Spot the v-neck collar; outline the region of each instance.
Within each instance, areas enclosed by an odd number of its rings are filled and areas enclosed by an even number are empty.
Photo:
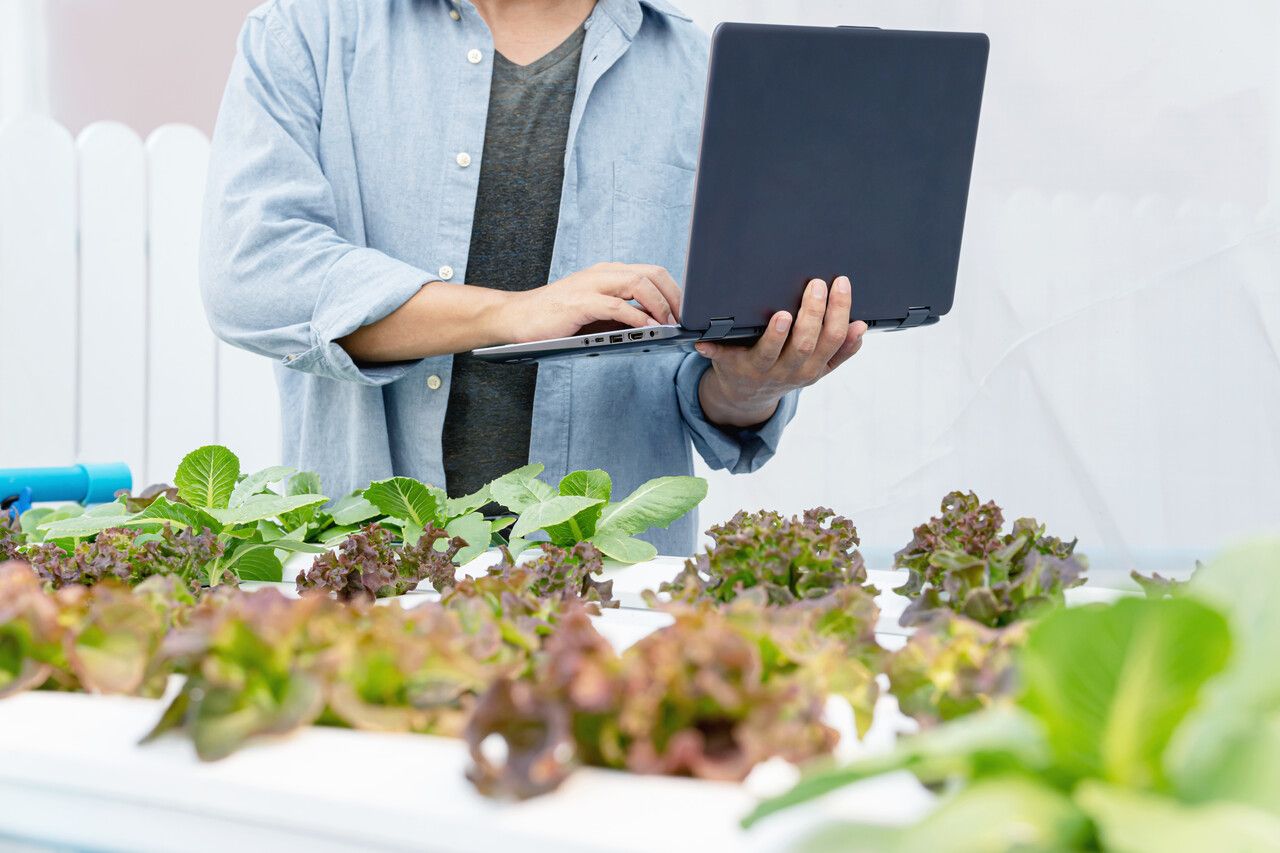
[[[523,65],[513,62],[496,50],[494,51],[495,63],[504,72],[526,80],[535,77],[543,72],[556,66],[569,57],[580,51],[584,41],[586,29],[580,24],[562,43],[547,53],[530,63]]]

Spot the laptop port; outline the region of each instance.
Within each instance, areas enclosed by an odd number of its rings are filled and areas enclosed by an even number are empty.
[[[610,335],[610,343],[622,343],[624,339],[621,334],[616,334],[614,335]]]
[[[644,339],[644,332],[633,332],[628,335],[630,340],[634,341],[638,341]]]

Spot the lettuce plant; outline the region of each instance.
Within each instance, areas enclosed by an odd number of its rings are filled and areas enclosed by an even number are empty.
[[[56,589],[71,585],[91,586],[109,578],[133,586],[152,576],[173,576],[197,594],[201,588],[205,567],[221,558],[225,546],[208,530],[198,533],[186,528],[177,531],[167,524],[157,532],[145,532],[139,528],[110,528],[101,532],[92,541],[79,541],[69,553],[60,544],[44,543],[31,548],[24,557],[39,577]]]
[[[856,530],[849,519],[836,515],[832,510],[820,507],[788,519],[772,511],[739,512],[726,523],[711,527],[707,532],[715,542],[702,554],[686,563],[683,571],[658,591],[671,593],[673,598],[686,600],[709,599],[726,603],[750,588],[762,590],[769,603],[781,605],[804,599],[819,598],[845,586],[865,584],[867,576]]]
[[[580,542],[568,548],[542,542],[538,547],[538,557],[517,563],[508,549],[502,549],[503,559],[487,573],[508,576],[514,571],[519,571],[529,579],[529,592],[541,599],[569,600],[574,599],[605,607],[618,607],[619,603],[612,597],[613,580],[601,581],[595,579],[604,572],[604,554],[590,542]]]
[[[636,537],[652,528],[668,526],[694,508],[706,497],[707,485],[701,478],[684,476],[659,477],[643,483],[621,500],[612,502],[612,480],[606,472],[597,469],[576,471],[564,476],[556,489],[537,478],[545,468],[538,463],[515,470],[489,484],[486,496],[519,515],[511,529],[510,550],[517,555],[527,546],[529,537],[541,530],[557,546],[570,547],[584,541],[589,542],[609,559],[623,563],[635,563],[653,559],[658,554],[652,545]]]
[[[324,705],[325,672],[346,620],[332,618],[334,611],[345,607],[319,595],[290,601],[273,588],[252,592],[209,597],[191,616],[187,624],[170,635],[165,644],[165,661],[187,675],[182,687],[144,742],[174,730],[188,734],[202,760],[215,760],[226,756],[254,737],[285,733],[318,720]]]
[[[0,509],[0,563],[10,560],[16,560],[20,558],[19,548],[27,543],[26,537],[17,518],[7,510]]]
[[[1019,622],[1003,628],[990,628],[961,615],[946,613],[919,626],[902,648],[888,655],[885,669],[891,693],[896,697],[900,710],[926,728],[978,711],[1010,696],[1016,686],[1015,655],[1025,641],[1027,622]]]
[[[404,476],[373,483],[362,492],[362,501],[380,513],[379,524],[396,529],[406,545],[415,546],[426,530],[436,528],[445,530],[450,538],[461,539],[465,545],[453,555],[454,563],[460,565],[469,562],[489,547],[495,528],[478,510],[489,502],[486,489],[461,499],[449,499],[444,490]],[[362,506],[355,502],[349,512],[360,511]]]
[[[58,689],[102,693],[159,696],[163,691],[169,672],[158,653],[166,634],[195,601],[187,587],[175,576],[153,576],[132,589],[110,578],[90,588],[76,585],[50,592],[27,564],[11,562],[0,565],[0,698],[28,689]]]
[[[837,734],[822,722],[825,694],[807,679],[779,668],[771,648],[714,609],[702,608],[678,616],[676,624],[652,634],[619,655],[593,629],[583,610],[569,610],[549,640],[530,677],[524,680],[498,679],[480,700],[466,732],[474,763],[468,775],[482,793],[526,798],[552,789],[578,764],[712,779],[741,780],[758,762],[777,756],[796,762],[829,752]],[[490,747],[494,736],[506,744],[499,758]]]
[[[214,537],[217,544],[216,555],[202,567],[202,584],[215,587],[225,579],[281,581],[282,565],[278,554],[291,552],[320,553],[325,548],[305,541],[307,511],[328,501],[324,495],[307,492],[280,495],[268,487],[290,469],[271,468],[241,477],[239,458],[223,446],[211,445],[194,450],[181,461],[175,476],[177,501],[167,489],[147,498],[145,507],[131,512],[128,497],[69,517],[43,516],[37,526],[44,540],[73,552],[80,540],[92,538],[111,528],[131,528],[158,534],[166,527]],[[304,478],[300,483],[313,484],[312,478]]]
[[[974,493],[949,493],[942,501],[941,514],[915,529],[912,541],[895,555],[895,567],[908,570],[908,581],[895,591],[913,600],[901,617],[902,626],[915,626],[941,610],[955,611],[988,626],[1002,626],[1034,614],[1047,606],[1062,605],[1065,589],[1084,583],[1087,561],[1075,552],[1076,543],[1046,535],[1045,528],[1030,517],[1017,520],[1008,534],[1002,534],[1003,513],[993,502],[982,503]]]
[[[460,737],[477,698],[495,678],[523,673],[529,659],[522,651],[504,642],[495,622],[482,623],[469,630],[457,612],[432,604],[405,609],[395,605],[361,610],[336,646],[335,665],[326,685],[326,710],[322,720],[363,730],[425,733]]]
[[[453,559],[467,543],[458,537],[449,538],[445,530],[429,525],[413,545],[396,545],[391,531],[377,523],[367,526],[343,540],[335,550],[317,556],[309,570],[300,573],[296,580],[298,591],[318,590],[334,593],[340,601],[381,598],[402,595],[416,588],[422,580],[430,580],[437,588],[454,578]]]
[[[948,792],[920,824],[892,829],[845,822],[822,831],[820,843],[893,849],[976,848],[1014,837],[1026,848],[1155,850],[1194,849],[1269,850],[1280,836],[1280,782],[1273,759],[1280,744],[1280,681],[1273,655],[1280,642],[1280,623],[1269,617],[1280,604],[1280,542],[1266,541],[1240,547],[1214,561],[1174,598],[1127,599],[1105,606],[1059,609],[1028,625],[1026,642],[1015,658],[1019,684],[1010,701],[901,740],[892,753],[809,774],[789,793],[760,805],[748,823],[861,780],[905,769]]]

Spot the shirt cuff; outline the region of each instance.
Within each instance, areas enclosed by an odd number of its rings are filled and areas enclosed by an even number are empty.
[[[679,368],[676,378],[677,394],[681,414],[688,428],[694,445],[709,467],[715,470],[723,469],[735,474],[751,473],[757,470],[775,454],[784,429],[794,416],[798,405],[799,391],[793,391],[784,396],[772,417],[757,428],[724,429],[709,421],[700,405],[699,388],[703,376],[712,365],[709,360],[696,353],[686,357]]]
[[[343,255],[330,269],[323,283],[314,308],[311,325],[311,348],[302,353],[288,356],[282,362],[288,368],[367,385],[384,385],[397,380],[418,362],[412,361],[358,365],[336,341],[362,327],[381,320],[403,305],[425,285],[435,279],[430,274],[373,249],[355,248]]]

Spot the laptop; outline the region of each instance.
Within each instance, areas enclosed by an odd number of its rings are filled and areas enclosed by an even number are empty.
[[[899,31],[860,27],[811,27],[725,23],[714,31],[679,325],[584,330],[572,337],[476,349],[472,354],[484,361],[514,363],[618,353],[641,354],[706,341],[757,339],[777,310],[798,311],[807,281],[849,275],[853,289],[852,319],[865,321],[872,330],[905,330],[933,324],[949,311],[953,302],[989,48],[987,36],[978,33]]]

